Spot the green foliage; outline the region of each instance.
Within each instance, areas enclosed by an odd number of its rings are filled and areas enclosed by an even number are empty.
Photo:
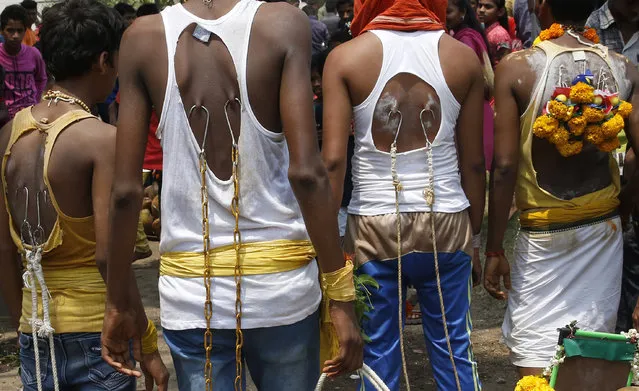
[[[354,283],[356,290],[356,300],[354,305],[355,313],[359,323],[363,340],[367,343],[371,341],[370,337],[365,334],[362,328],[362,321],[368,317],[366,313],[374,309],[370,299],[371,294],[368,287],[371,287],[375,289],[379,289],[379,283],[372,277],[365,274],[359,274],[361,275],[354,274]]]

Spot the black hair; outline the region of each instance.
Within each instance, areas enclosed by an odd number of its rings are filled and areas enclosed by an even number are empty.
[[[324,50],[312,56],[311,63],[311,71],[317,71],[321,76],[323,73],[324,66],[325,64],[330,50]]]
[[[22,22],[26,30],[28,23],[28,15],[26,9],[20,5],[15,5],[11,5],[5,8],[0,15],[0,28],[4,30],[10,20],[18,21]]]
[[[37,2],[33,0],[24,0],[19,4],[23,7],[28,10],[37,10]]]
[[[302,10],[306,15],[311,16],[317,16],[317,11],[314,7],[310,5],[306,5]]]
[[[345,27],[337,30],[335,33],[331,34],[329,43],[335,42],[344,43],[350,41],[352,38],[350,31],[346,28]]]
[[[127,3],[121,2],[112,7],[122,16],[123,16],[127,14],[136,14],[136,11],[134,7]]]
[[[583,24],[597,7],[598,3],[594,0],[545,0],[550,10],[554,20],[558,23],[567,23],[565,24],[576,23]]]
[[[506,11],[506,0],[492,0],[495,4],[498,10],[502,10],[504,11],[501,17],[499,17],[498,21],[501,26],[510,34],[510,28],[508,19],[508,15]],[[484,26],[487,28],[490,26]]]
[[[472,7],[470,0],[449,0],[463,12],[465,13],[465,16],[461,23],[462,26],[472,29],[479,33],[482,37],[487,48],[491,47],[490,46],[485,31],[478,19],[476,13]],[[492,64],[493,61],[492,56],[489,49],[488,54]]]
[[[109,57],[109,61],[113,61],[114,53],[119,50],[120,42],[126,26],[122,17],[115,11],[97,0],[68,0],[51,7],[44,16],[39,35],[42,47],[42,54],[49,71],[56,81],[62,81],[69,78],[81,76],[88,72],[102,53],[107,52]]]
[[[155,3],[145,3],[140,6],[137,11],[136,16],[139,17],[150,15],[159,14],[160,12],[159,8],[158,7]]]
[[[353,5],[354,3],[354,1],[352,0],[338,0],[336,4],[335,9],[338,10],[341,6],[346,5]]]

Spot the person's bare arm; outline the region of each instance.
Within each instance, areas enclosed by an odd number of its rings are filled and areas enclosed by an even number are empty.
[[[345,174],[347,166],[347,157],[348,139],[350,131],[352,115],[352,106],[346,82],[342,75],[343,59],[346,53],[338,47],[328,57],[324,70],[322,84],[323,96],[324,96],[322,157],[327,170],[333,194],[333,202],[335,214],[340,208],[343,195],[343,189]]]
[[[8,308],[11,319],[11,326],[17,331],[22,309],[22,282],[19,258],[16,247],[10,234],[9,217],[5,202],[6,190],[3,185],[0,194],[0,271],[0,290],[4,303]],[[10,125],[6,125],[0,133],[0,150],[4,152],[8,142],[11,131]]]
[[[93,164],[92,193],[92,200],[96,242],[96,263],[105,282],[107,282],[107,261],[109,230],[109,210],[113,177],[113,169],[115,162],[115,143],[116,131],[114,127],[105,124],[95,119],[89,126],[96,127],[95,131],[100,132],[92,146],[95,157]]]
[[[290,159],[288,176],[294,193],[298,201],[309,235],[317,253],[322,272],[331,272],[344,267],[345,261],[340,245],[336,210],[332,214],[332,198],[329,180],[319,152],[312,107],[312,91],[310,81],[311,38],[308,18],[300,11],[284,5],[281,10],[287,21],[287,31],[281,34],[286,47],[286,52],[282,72],[280,100],[282,125],[289,149]],[[340,343],[340,353],[338,357],[325,363],[324,371],[333,376],[354,371],[362,367],[363,357],[363,344],[356,321],[352,302],[344,303],[331,301],[331,315]]]
[[[509,217],[509,212],[515,188],[519,157],[520,123],[518,106],[513,87],[513,81],[522,70],[522,64],[512,57],[503,60],[498,67],[495,78],[495,112],[494,157],[490,179],[489,208],[488,239],[486,248],[487,252],[498,253],[503,252],[503,241]],[[505,290],[510,289],[510,271],[507,259],[502,255],[487,257],[484,272],[484,288],[494,297],[500,299],[506,299],[508,293],[501,289],[501,278],[503,281]]]
[[[484,89],[484,79],[480,63],[476,56],[471,52],[472,56],[467,56],[464,62],[468,65],[464,70],[465,74],[469,75],[470,85],[466,96],[462,103],[457,123],[457,140],[462,187],[470,203],[469,213],[474,234],[480,233],[485,205],[486,177],[483,143],[483,125]]]
[[[639,72],[636,67],[627,64],[627,77],[633,85],[631,97],[629,101],[633,106],[633,110],[630,116],[626,122],[626,127],[625,129],[628,141],[633,151],[637,151],[639,146]],[[620,214],[625,227],[634,206],[639,202],[639,170],[635,170],[632,173],[624,168],[626,178],[628,178],[628,182],[622,191],[620,195],[621,204],[620,209]]]
[[[140,372],[134,370],[134,365],[130,360],[129,341],[133,341],[134,357],[139,361],[141,357],[140,339],[147,326],[147,322],[131,263],[142,196],[141,173],[151,110],[151,105],[140,73],[145,54],[146,38],[144,32],[145,23],[136,23],[126,31],[121,44],[119,69],[122,106],[117,130],[113,183],[110,202],[109,237],[107,261],[108,268],[107,279],[107,305],[102,336],[103,347],[102,356],[113,367],[128,375],[142,376]]]

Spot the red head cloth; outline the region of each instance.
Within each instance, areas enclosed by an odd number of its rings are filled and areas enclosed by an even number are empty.
[[[353,37],[357,36],[362,33],[369,30],[380,29],[402,31],[435,30],[443,30],[446,16],[447,0],[355,0],[354,5],[354,18],[351,25],[351,30]]]

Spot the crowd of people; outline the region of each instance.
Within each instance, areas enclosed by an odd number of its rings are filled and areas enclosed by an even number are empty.
[[[25,390],[136,390],[136,378],[143,376],[147,390],[168,390],[168,371],[158,351],[157,328],[146,315],[131,263],[151,254],[140,213],[144,185],[157,180],[161,194],[159,290],[163,336],[170,349],[180,391],[245,389],[246,365],[258,390],[313,390],[322,372],[332,378],[369,366],[392,391],[412,382],[407,370],[403,329],[406,318],[421,321],[438,391],[482,389],[472,348],[470,307],[473,287],[482,285],[492,297],[508,302],[501,330],[520,376],[542,376],[556,352],[558,329],[577,319],[580,328],[613,334],[639,327],[639,178],[634,152],[639,148],[639,1],[625,0],[295,0],[265,3],[254,0],[194,0],[160,9],[155,4],[107,6],[98,0],[65,0],[39,12],[36,1],[26,0],[2,10],[0,54],[0,149],[2,153],[0,205],[0,289],[19,335],[21,379]],[[516,209],[520,227],[511,261],[506,256],[503,237]],[[486,204],[487,210],[485,264],[480,261]],[[407,304],[408,287],[416,291],[416,301]],[[373,389],[370,379],[361,379],[367,389]]]

